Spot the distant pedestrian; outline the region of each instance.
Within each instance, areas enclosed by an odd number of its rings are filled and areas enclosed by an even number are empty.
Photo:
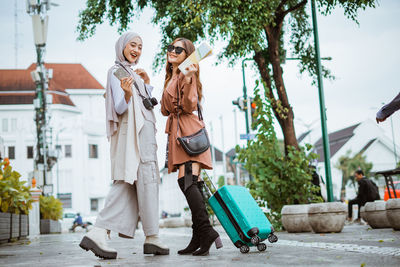
[[[348,202],[348,221],[352,221],[352,206],[355,204],[359,205],[358,206],[358,217],[355,222],[361,222],[360,211],[361,207],[365,205],[368,202],[372,202],[380,199],[378,188],[376,184],[372,181],[364,176],[364,174],[362,170],[357,170],[354,174],[355,178],[357,181],[359,186],[358,188],[358,192],[356,198],[353,199]]]
[[[178,251],[178,254],[192,254],[196,256],[208,255],[211,245],[215,242],[217,248],[223,247],[218,233],[211,226],[202,193],[200,175],[201,169],[212,169],[211,154],[209,147],[205,152],[198,155],[192,156],[187,153],[177,139],[178,137],[193,135],[205,127],[201,114],[202,86],[199,77],[199,67],[196,63],[191,65],[186,68],[187,73],[185,75],[179,70],[178,66],[190,55],[195,51],[195,47],[190,40],[183,38],[178,38],[169,45],[167,51],[167,56],[166,73],[164,85],[164,89],[161,102],[161,111],[164,116],[168,116],[166,131],[168,135],[167,164],[169,173],[179,171],[178,176],[178,183],[182,191],[185,196],[192,214],[192,238],[188,246],[184,249]]]
[[[113,183],[106,199],[104,209],[99,213],[94,228],[84,236],[80,244],[83,249],[92,251],[98,257],[109,259],[115,259],[118,251],[107,246],[106,240],[107,232],[112,231],[119,233],[119,237],[133,238],[140,217],[144,233],[146,237],[143,248],[144,254],[159,254],[164,255],[169,254],[169,249],[160,240],[158,236],[159,228],[159,184],[160,178],[158,169],[155,118],[153,111],[154,102],[150,94],[152,90],[149,77],[143,69],[134,70],[130,69],[137,64],[141,55],[143,43],[141,38],[137,33],[129,32],[122,35],[115,44],[116,59],[115,64],[108,72],[106,92],[106,123],[107,135],[111,142],[110,147],[111,168]]]
[[[81,215],[80,217],[80,213],[77,213],[77,217],[76,217],[70,230],[74,232],[76,227],[81,226],[83,226],[83,221]]]
[[[391,102],[385,105],[378,111],[376,115],[376,119],[377,123],[385,121],[385,120],[395,112],[400,109],[400,92]]]
[[[317,191],[313,193],[316,195],[322,198],[321,189],[321,178],[319,174],[317,173],[316,166],[312,165],[311,164],[312,174],[312,181],[311,179],[312,184],[316,187]]]

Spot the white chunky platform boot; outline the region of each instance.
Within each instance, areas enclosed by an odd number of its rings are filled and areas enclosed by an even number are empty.
[[[107,231],[108,230],[97,227],[95,227],[85,235],[79,245],[81,248],[87,251],[90,250],[98,257],[105,259],[116,259],[117,255],[117,251],[114,249],[107,246],[107,240],[106,242],[107,235]]]
[[[169,255],[169,248],[162,243],[157,234],[152,236],[146,236],[146,237],[143,248],[144,254],[164,255]]]

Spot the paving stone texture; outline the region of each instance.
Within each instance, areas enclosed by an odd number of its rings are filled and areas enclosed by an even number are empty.
[[[217,227],[225,246],[218,251],[212,246],[209,256],[201,257],[176,255],[176,251],[184,247],[189,241],[191,233],[191,228],[164,228],[160,230],[160,235],[163,241],[170,247],[171,253],[167,256],[148,256],[143,254],[143,247],[144,237],[142,232],[138,231],[136,237],[132,240],[118,238],[114,233],[109,243],[118,250],[118,256],[116,260],[100,260],[91,253],[82,250],[78,245],[85,232],[37,236],[24,241],[0,245],[0,266],[54,266],[58,267],[65,266],[172,266],[176,267],[187,266],[336,266],[400,266],[400,231],[394,231],[390,229],[372,229],[365,225],[346,225],[341,233],[323,234],[278,232],[279,241],[273,244],[267,243],[268,247],[265,252],[259,252],[253,246],[248,254],[243,254],[232,244],[222,228]]]

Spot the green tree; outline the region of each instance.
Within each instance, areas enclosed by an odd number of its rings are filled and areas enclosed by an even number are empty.
[[[219,188],[223,187],[225,184],[225,178],[222,174],[221,177],[220,175],[217,182],[218,188]]]
[[[207,39],[212,43],[219,39],[225,41],[226,46],[219,56],[220,60],[227,59],[232,66],[244,57],[252,57],[259,72],[266,89],[265,93],[283,133],[286,155],[289,151],[288,146],[298,147],[293,121],[294,116],[283,79],[283,71],[281,65],[285,59],[287,49],[294,56],[300,58],[299,65],[300,73],[307,72],[315,79],[316,69],[314,51],[311,40],[312,30],[306,4],[309,0],[263,0],[259,1],[225,0],[139,0],[135,1],[127,0],[87,0],[87,6],[79,15],[80,19],[78,29],[79,35],[78,39],[82,40],[93,35],[96,29],[96,25],[103,23],[106,18],[111,25],[118,24],[120,32],[126,30],[133,16],[146,6],[154,7],[155,13],[152,22],[160,26],[162,34],[161,50],[154,63],[155,68],[162,66],[165,59],[165,49],[168,44],[177,37],[181,36],[192,40]],[[334,8],[339,7],[343,8],[345,16],[356,22],[358,12],[369,7],[375,7],[377,0],[316,0],[320,12],[324,15],[330,14]],[[324,77],[333,78],[329,71],[324,68],[323,73]],[[284,34],[288,37],[289,45],[284,42]]]
[[[254,116],[257,116],[257,130],[256,138],[249,142],[247,146],[243,148],[237,147],[239,154],[239,161],[243,162],[245,167],[253,178],[248,184],[251,193],[258,201],[259,205],[264,207],[270,211],[266,214],[276,229],[280,229],[281,225],[280,221],[281,215],[280,213],[283,206],[289,204],[303,204],[313,202],[319,202],[323,199],[315,195],[318,189],[311,183],[312,177],[312,170],[309,163],[318,156],[314,153],[310,153],[311,146],[302,147],[298,150],[293,147],[289,146],[287,156],[280,148],[273,125],[272,110],[271,105],[266,101],[262,101],[260,94],[260,89],[255,89],[256,94],[255,101],[257,105]]]
[[[349,180],[355,185],[354,171],[361,169],[364,173],[364,175],[368,177],[372,168],[373,168],[373,163],[367,162],[366,157],[361,154],[363,153],[358,153],[352,157],[352,153],[349,149],[346,154],[340,157],[335,167],[341,170],[342,172],[341,200],[345,199],[345,188]]]

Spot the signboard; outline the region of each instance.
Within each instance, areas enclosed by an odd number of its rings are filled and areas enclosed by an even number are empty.
[[[251,140],[255,138],[255,134],[240,134],[240,139],[243,140]]]

